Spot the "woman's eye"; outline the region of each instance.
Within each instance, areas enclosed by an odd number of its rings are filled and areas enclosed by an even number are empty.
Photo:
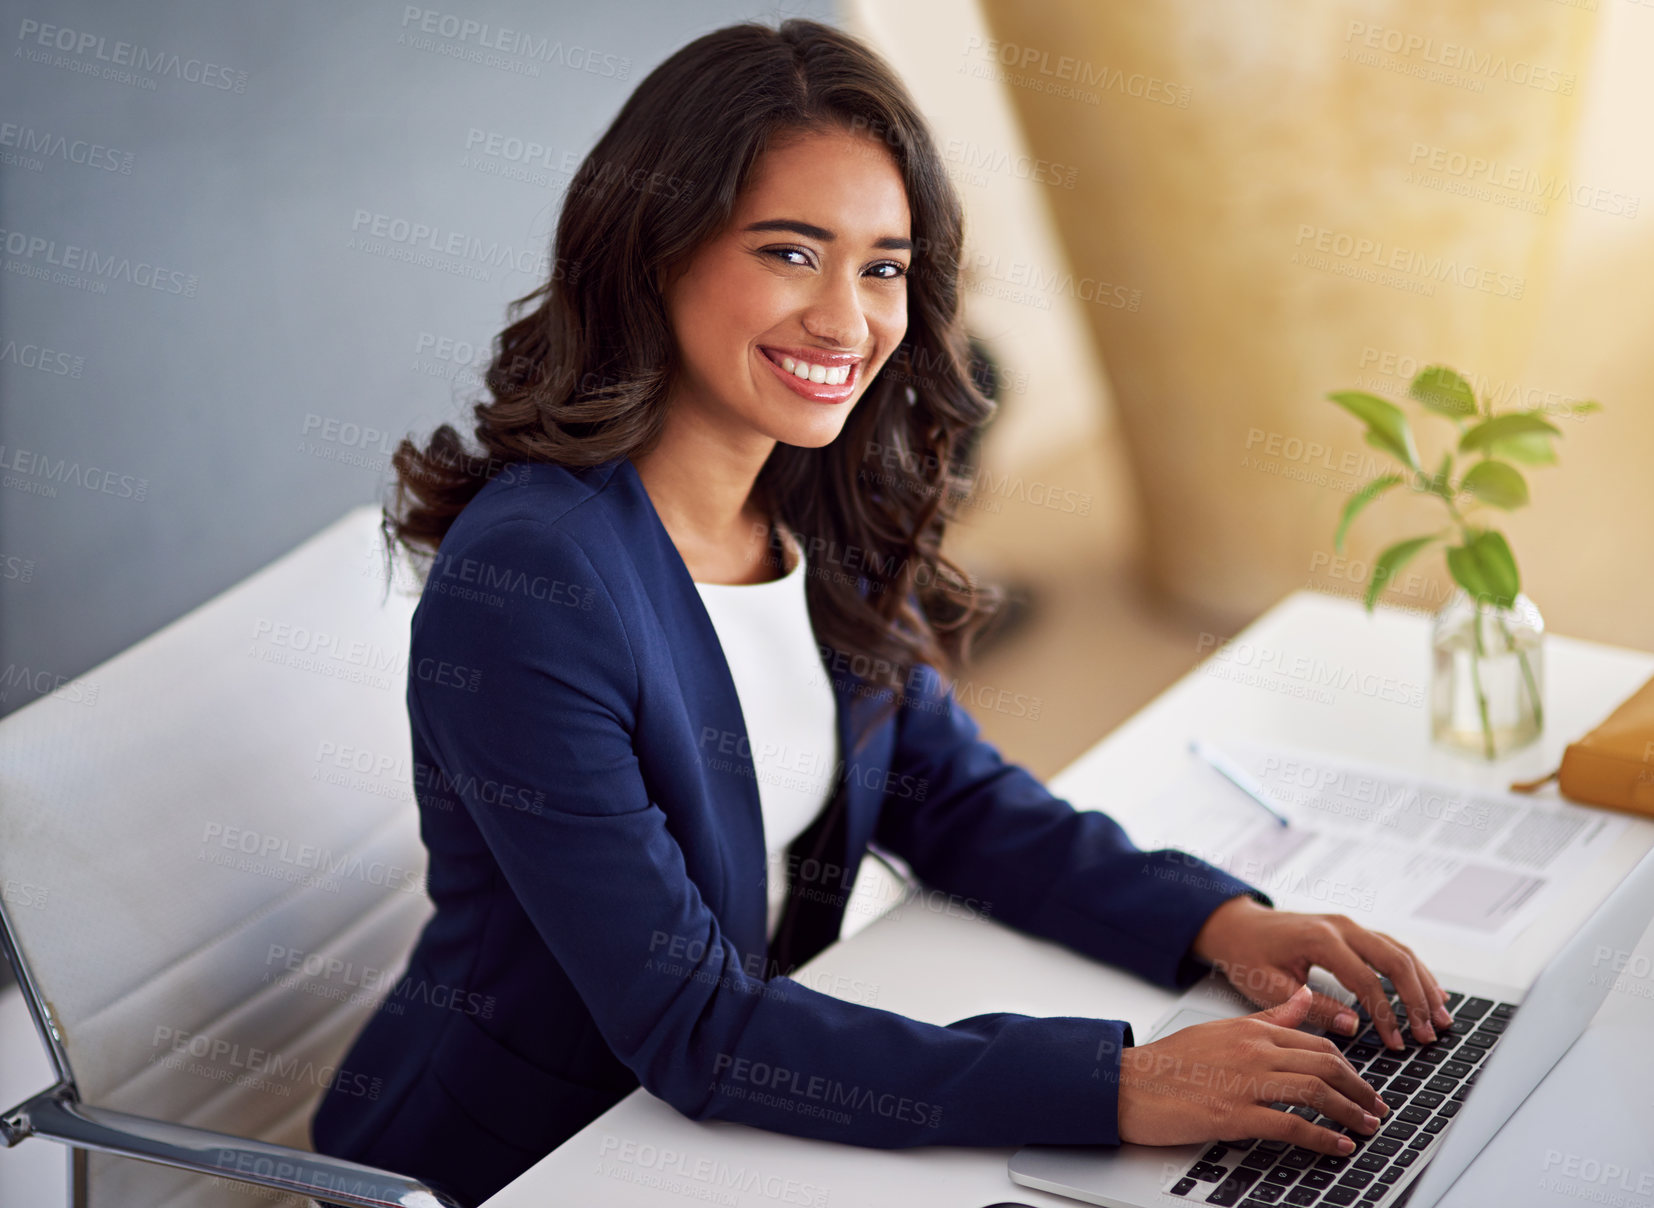
[[[787,264],[798,267],[811,267],[813,263],[812,254],[803,249],[792,247],[775,247],[764,249],[764,254],[774,257]],[[869,271],[879,280],[895,280],[907,275],[909,268],[898,261],[882,261],[870,267]]]

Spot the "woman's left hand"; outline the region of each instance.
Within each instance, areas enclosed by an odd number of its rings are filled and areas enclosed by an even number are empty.
[[[1279,912],[1243,894],[1220,905],[1201,928],[1191,949],[1193,955],[1216,966],[1240,992],[1251,1001],[1267,1008],[1283,1002],[1305,983],[1312,964],[1328,970],[1353,993],[1371,1017],[1380,1036],[1392,1050],[1405,1047],[1378,974],[1387,975],[1404,1007],[1413,1036],[1422,1044],[1436,1040],[1436,1028],[1446,1029],[1453,1021],[1445,1006],[1447,995],[1412,950],[1390,936],[1364,928],[1344,915]],[[1353,1010],[1333,998],[1315,992],[1306,1023],[1352,1036],[1360,1023]]]

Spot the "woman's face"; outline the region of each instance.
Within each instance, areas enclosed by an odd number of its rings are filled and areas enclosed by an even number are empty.
[[[671,396],[672,423],[692,422],[731,444],[767,456],[773,440],[802,447],[821,447],[837,437],[852,406],[904,336],[907,323],[907,272],[912,257],[909,207],[901,175],[888,149],[874,136],[837,132],[798,134],[773,144],[759,159],[727,229],[701,248],[663,292],[680,355],[681,372]]]

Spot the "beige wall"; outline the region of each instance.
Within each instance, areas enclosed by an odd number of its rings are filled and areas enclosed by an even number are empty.
[[[907,80],[929,120],[966,213],[965,305],[973,333],[986,342],[1003,366],[1000,383],[1006,404],[991,428],[995,461],[1006,467],[1032,466],[1104,431],[1110,407],[1107,384],[1079,300],[1023,287],[1022,276],[1067,267],[1066,255],[1050,218],[1048,194],[1066,186],[1056,173],[1035,170],[1009,97],[998,87],[957,71],[947,55],[970,38],[984,43],[991,36],[981,13],[970,3],[947,3],[945,21],[948,37],[937,44],[938,5],[880,3],[874,0],[850,5],[850,26],[882,52]]]
[[[1123,443],[1151,578],[1173,601],[1235,624],[1299,586],[1359,591],[1353,576],[1385,543],[1439,523],[1423,500],[1387,499],[1359,522],[1348,550],[1356,567],[1332,563],[1331,534],[1347,492],[1379,466],[1354,421],[1323,399],[1327,390],[1360,387],[1400,398],[1409,368],[1443,360],[1504,396],[1601,399],[1607,411],[1584,421],[1563,421],[1562,465],[1533,470],[1534,507],[1500,520],[1524,570],[1524,584],[1556,631],[1654,649],[1654,408],[1654,163],[1653,6],[1626,0],[1512,5],[1502,0],[1216,4],[1203,0],[1101,5],[1093,0],[937,0],[933,3],[852,5],[851,20],[902,70],[953,156],[981,279],[968,298],[970,320],[1022,379],[984,453],[993,471],[1030,471],[1080,441]],[[1437,553],[1391,599],[1432,608],[1448,590]],[[1530,182],[1507,189],[1456,171],[1460,152]],[[1418,419],[1421,447],[1439,450],[1446,426]],[[1512,82],[1512,68],[1537,67],[1543,88]],[[1380,259],[1395,267],[1380,281],[1360,276]],[[1544,194],[1559,180],[1585,204]],[[1346,238],[1375,250],[1342,257]],[[1432,171],[1433,147],[1454,160]]]

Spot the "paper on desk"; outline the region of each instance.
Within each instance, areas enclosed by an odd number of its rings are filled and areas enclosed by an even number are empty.
[[[1283,828],[1230,782],[1192,756],[1188,773],[1155,799],[1143,822],[1131,828],[1139,848],[1175,847],[1207,860],[1268,893],[1281,909],[1347,913],[1369,927],[1435,931],[1447,940],[1503,949],[1625,831],[1626,819],[1556,800],[1527,798],[1427,781],[1398,771],[1286,748],[1235,743],[1225,751],[1257,778],[1293,824]]]

